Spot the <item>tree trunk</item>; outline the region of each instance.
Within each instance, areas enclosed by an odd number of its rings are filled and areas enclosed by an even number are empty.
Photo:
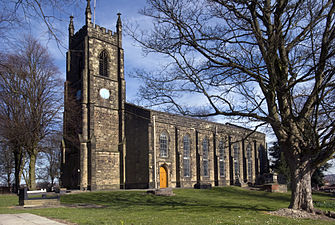
[[[30,190],[35,190],[36,188],[36,179],[35,172],[36,158],[36,154],[32,154],[30,155],[29,170],[29,181],[28,186]]]
[[[22,152],[19,150],[14,150],[14,157],[15,169],[14,173],[15,179],[15,185],[14,192],[18,194],[18,191],[20,187],[20,179],[22,164]]]
[[[7,173],[7,187],[10,188],[11,186],[11,174],[13,173]]]
[[[295,168],[295,170],[291,170],[291,186],[292,190],[291,197],[291,201],[289,207],[290,208],[300,210],[304,210],[311,213],[314,213],[314,209],[312,197],[311,178],[313,171],[306,166],[306,167]]]

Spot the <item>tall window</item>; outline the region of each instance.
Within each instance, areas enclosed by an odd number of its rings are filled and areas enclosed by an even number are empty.
[[[224,145],[223,141],[220,141],[219,144],[219,166],[220,176],[223,177],[225,176],[225,170],[224,166],[225,168],[224,161]]]
[[[190,177],[190,139],[188,135],[185,135],[183,139],[183,163],[184,177]]]
[[[99,56],[99,75],[108,77],[107,69],[108,63],[108,56],[106,51],[105,50],[101,52]]]
[[[202,159],[203,165],[203,176],[209,176],[209,172],[208,159],[208,154],[209,150],[207,137],[206,139],[205,137],[202,144],[203,150],[203,161]]]
[[[234,159],[235,175],[235,179],[239,178],[240,176],[239,159],[240,161],[239,156],[239,147],[237,143],[236,142],[233,146],[234,152]]]
[[[253,174],[252,165],[252,151],[251,146],[249,143],[247,146],[246,152],[247,152],[248,170],[248,179],[251,183],[252,179],[252,172]]]
[[[168,139],[166,134],[164,133],[163,132],[160,136],[159,140],[160,144],[160,156],[163,157],[167,157],[168,155]]]

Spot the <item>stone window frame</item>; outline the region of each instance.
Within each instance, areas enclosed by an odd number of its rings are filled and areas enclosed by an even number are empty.
[[[191,141],[190,141],[191,139],[189,134],[185,134],[183,138],[183,176],[186,177],[190,177],[191,175]]]
[[[208,177],[210,176],[209,171],[209,139],[206,137],[204,137],[202,143],[202,159],[203,171],[203,175],[204,177]]]
[[[253,165],[252,154],[252,146],[249,142],[247,146],[246,146],[247,162],[248,179],[250,181],[252,181],[252,176],[253,170],[252,165],[253,167],[252,163]]]
[[[166,131],[162,131],[159,137],[160,154],[160,158],[161,157],[167,158],[169,154],[168,155],[169,151],[169,137]]]
[[[225,146],[224,141],[222,138],[219,142],[218,148],[219,152],[219,171],[220,177],[225,177]]]
[[[241,174],[239,173],[241,173],[240,168],[240,148],[239,143],[234,143],[233,145],[233,149],[234,167],[235,179],[240,178]]]
[[[99,55],[99,75],[104,77],[108,77],[108,69],[109,55],[107,50],[105,49],[101,51]]]

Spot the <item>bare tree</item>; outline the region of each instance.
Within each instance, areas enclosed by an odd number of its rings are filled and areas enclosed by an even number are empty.
[[[0,38],[5,39],[6,39],[8,30],[13,29],[19,22],[15,16],[9,12],[8,11],[6,8],[2,7],[1,6],[0,13]]]
[[[0,148],[0,178],[2,181],[4,183],[8,186],[6,187],[11,187],[11,185],[13,181],[14,163],[14,156],[12,152],[13,151],[10,151],[9,147],[3,144],[2,144]]]
[[[20,92],[22,85],[21,78],[20,80],[21,73],[20,71],[22,63],[19,57],[7,54],[0,54],[1,59],[0,68],[0,134],[4,142],[13,154],[14,158],[14,162],[15,192],[17,192],[20,184],[20,180],[24,164],[24,158],[25,154],[24,150],[25,136],[26,132],[22,123],[25,119],[25,105]]]
[[[1,92],[0,99],[0,108],[1,134],[13,147],[14,155],[20,156],[17,163],[21,166],[16,166],[16,170],[22,171],[22,165],[25,164],[23,160],[26,154],[29,160],[28,187],[34,190],[36,186],[35,175],[35,171],[36,157],[41,150],[40,143],[45,137],[53,133],[59,118],[59,111],[61,107],[60,82],[57,69],[53,63],[45,47],[41,46],[36,39],[29,37],[23,41],[22,46],[18,46],[17,52],[12,54],[8,54],[4,57],[4,61],[0,65],[0,88]],[[20,172],[16,171],[18,177]],[[19,182],[19,178],[15,179]]]
[[[164,104],[172,106],[183,114],[194,115],[197,109],[180,100],[184,95],[202,95],[206,100],[205,106],[208,110],[200,116],[222,115],[240,118],[247,118],[260,124],[270,124],[291,170],[292,191],[290,208],[314,212],[311,187],[311,176],[316,168],[333,156],[335,149],[334,103],[329,101],[329,94],[334,91],[334,74],[335,2],[330,0],[323,1],[307,0],[242,1],[236,0],[201,0],[197,1],[179,0],[148,0],[148,6],[140,12],[145,15],[152,18],[154,25],[151,32],[145,31],[140,34],[130,28],[128,32],[140,43],[146,53],[159,53],[169,58],[168,65],[156,73],[138,72],[136,76],[142,79],[145,83],[140,92],[142,97],[153,105]]]
[[[55,186],[55,181],[60,179],[60,174],[61,153],[60,148],[62,137],[62,136],[60,132],[49,136],[43,141],[42,146],[43,149],[41,153],[42,155],[41,165],[40,168],[42,176],[41,177],[44,181],[49,182],[51,187]]]
[[[68,11],[69,8],[76,9],[78,2],[80,5],[80,2],[73,0],[47,0],[49,1],[41,0],[16,0],[12,1],[0,1],[0,38],[7,39],[11,33],[11,29],[16,29],[21,26],[26,27],[34,22],[38,22],[45,26],[48,33],[50,37],[57,41],[58,44],[61,44],[62,36],[62,32],[57,25],[61,22],[64,17],[64,14],[70,15],[72,13]]]

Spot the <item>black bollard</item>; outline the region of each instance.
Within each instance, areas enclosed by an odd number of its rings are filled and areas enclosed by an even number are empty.
[[[27,200],[28,198],[27,189],[26,187],[24,188],[20,188],[19,191],[19,205],[22,206],[24,205],[24,200]]]

